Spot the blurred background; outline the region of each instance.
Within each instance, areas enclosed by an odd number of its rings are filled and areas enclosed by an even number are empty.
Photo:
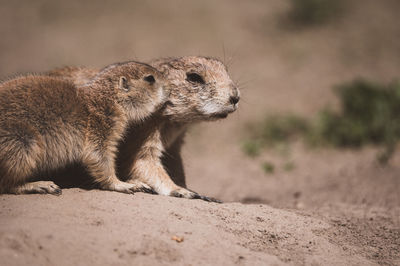
[[[232,77],[240,85],[242,96],[239,110],[224,120],[196,125],[189,133],[184,151],[184,158],[189,188],[227,201],[239,201],[245,203],[265,203],[278,207],[317,211],[322,214],[354,208],[380,208],[388,212],[399,221],[400,193],[400,158],[395,151],[399,133],[400,87],[397,82],[400,66],[400,2],[396,0],[257,0],[185,1],[181,0],[149,1],[140,0],[86,1],[29,0],[11,1],[0,0],[0,76],[4,79],[19,73],[40,72],[67,65],[76,66],[101,67],[111,63],[132,59],[146,61],[161,57],[189,55],[204,55],[218,57],[226,63]]]

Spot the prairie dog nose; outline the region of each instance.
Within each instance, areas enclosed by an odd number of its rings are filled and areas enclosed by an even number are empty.
[[[234,96],[230,96],[229,100],[231,104],[235,105],[236,104],[239,102],[240,98],[240,97],[236,95]]]

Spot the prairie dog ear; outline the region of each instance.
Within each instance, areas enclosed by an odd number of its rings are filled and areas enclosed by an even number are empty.
[[[128,82],[126,78],[127,77],[121,76],[119,80],[119,89],[123,90],[123,91],[127,92],[131,89],[130,88],[128,84]]]

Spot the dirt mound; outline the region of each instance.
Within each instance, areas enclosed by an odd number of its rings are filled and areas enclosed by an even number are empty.
[[[356,241],[360,240],[342,230],[337,230],[336,224],[323,219],[287,210],[280,210],[264,205],[245,205],[238,203],[212,204],[197,200],[188,200],[138,193],[134,196],[102,191],[86,191],[79,189],[65,189],[63,195],[59,197],[47,195],[1,195],[0,200],[0,256],[4,265],[150,265],[158,264],[167,265],[200,265],[204,264],[223,265],[240,264],[253,265],[310,264],[331,265],[368,265],[374,263],[364,254],[359,254]],[[341,221],[337,220],[338,227],[344,228]],[[386,235],[391,238],[398,237],[398,230],[396,235]]]

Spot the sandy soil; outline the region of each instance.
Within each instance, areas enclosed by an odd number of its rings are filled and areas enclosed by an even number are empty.
[[[224,121],[196,125],[190,132],[183,152],[189,189],[224,200],[224,205],[137,193],[133,196],[96,190],[64,189],[62,196],[38,195],[0,195],[0,265],[200,265],[204,264],[225,265],[235,264],[252,265],[368,265],[373,264],[400,265],[400,154],[386,167],[379,166],[375,159],[376,149],[372,147],[355,150],[309,149],[296,142],[285,152],[270,150],[255,159],[247,158],[239,148],[249,122],[255,123],[266,114],[292,112],[307,116],[313,115],[326,104],[337,105],[330,88],[336,84],[362,76],[372,80],[386,82],[398,78],[400,66],[400,24],[398,18],[399,5],[397,0],[350,0],[344,17],[334,23],[307,29],[291,29],[286,27],[284,18],[289,6],[288,1],[156,1],[97,1],[97,5],[78,1],[0,1],[0,75],[4,77],[17,73],[38,72],[65,65],[82,65],[100,67],[109,63],[133,58],[147,60],[158,57],[197,54],[224,57],[234,78],[238,80],[242,88],[241,106],[237,112]],[[260,166],[266,159],[277,166],[273,174],[265,174]],[[295,168],[287,172],[283,165],[291,161]]]
[[[377,257],[384,256],[388,263],[400,263],[394,256],[398,256],[399,232],[390,226],[389,218],[377,210],[371,210],[366,216],[375,218],[377,223],[386,228],[379,230],[386,234],[380,238],[375,236],[375,232],[371,232],[361,238],[362,242],[358,242],[357,233],[361,226],[357,223],[358,213],[354,212],[354,218],[328,220],[299,212],[277,209],[262,204],[248,205],[237,203],[217,204],[156,196],[138,193],[134,196],[100,191],[84,191],[77,189],[67,189],[61,197],[44,195],[2,196],[0,206],[1,213],[0,228],[0,252],[4,265],[152,265],[156,264],[175,265],[227,265],[231,264],[264,265],[304,264],[309,265],[372,265]],[[364,250],[364,240],[370,245],[376,245],[376,250]],[[390,253],[382,255],[379,249],[383,244]]]

